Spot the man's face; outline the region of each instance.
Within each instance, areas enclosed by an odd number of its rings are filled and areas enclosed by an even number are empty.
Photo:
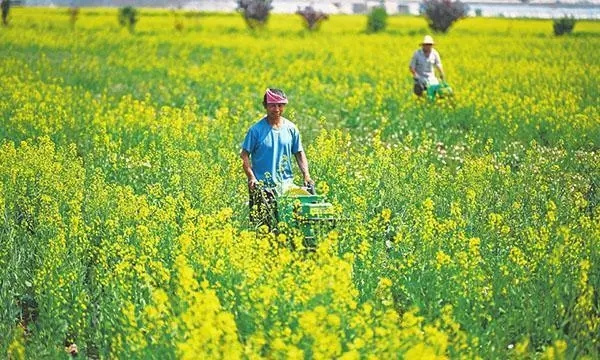
[[[430,52],[433,47],[433,44],[423,44],[422,47],[423,51],[427,53]]]
[[[285,104],[267,104],[266,107],[267,113],[269,117],[277,119],[282,115],[285,109]]]

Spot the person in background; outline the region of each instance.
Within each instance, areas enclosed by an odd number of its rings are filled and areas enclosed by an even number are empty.
[[[299,131],[294,123],[282,116],[288,101],[286,94],[281,89],[268,88],[263,97],[263,105],[267,114],[250,127],[243,142],[241,151],[242,165],[247,178],[250,198],[250,221],[257,225],[267,224],[271,229],[276,223],[277,218],[276,207],[276,195],[293,186],[292,159],[294,156],[303,175],[305,186],[313,186],[314,182],[310,176],[307,159],[303,148]]]
[[[416,95],[421,96],[427,90],[427,86],[440,84],[435,75],[435,68],[437,68],[439,72],[439,76],[442,81],[444,80],[444,73],[440,56],[438,52],[433,48],[434,44],[433,38],[429,35],[426,35],[421,44],[421,48],[415,51],[410,61],[409,68],[414,80],[414,86],[413,90]]]

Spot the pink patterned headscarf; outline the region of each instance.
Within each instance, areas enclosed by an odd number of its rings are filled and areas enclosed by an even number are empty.
[[[282,96],[271,91],[271,89],[267,89],[265,93],[266,99],[266,103],[269,104],[286,104],[288,103],[288,99],[284,96]]]

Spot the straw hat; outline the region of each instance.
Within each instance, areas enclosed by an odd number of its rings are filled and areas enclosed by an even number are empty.
[[[422,45],[426,44],[430,44],[433,45],[434,43],[433,39],[430,35],[426,35],[424,38],[422,43],[420,44]]]

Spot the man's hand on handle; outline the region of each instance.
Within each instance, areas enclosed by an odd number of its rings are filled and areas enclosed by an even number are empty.
[[[248,185],[250,190],[254,190],[257,187],[258,183],[257,179],[255,178],[251,178],[253,179],[248,180]]]
[[[304,178],[304,185],[307,186],[311,185],[314,186],[315,184],[315,183],[310,176],[308,176]]]
[[[310,193],[314,195],[315,193],[315,183],[309,176],[304,178],[304,185]]]

